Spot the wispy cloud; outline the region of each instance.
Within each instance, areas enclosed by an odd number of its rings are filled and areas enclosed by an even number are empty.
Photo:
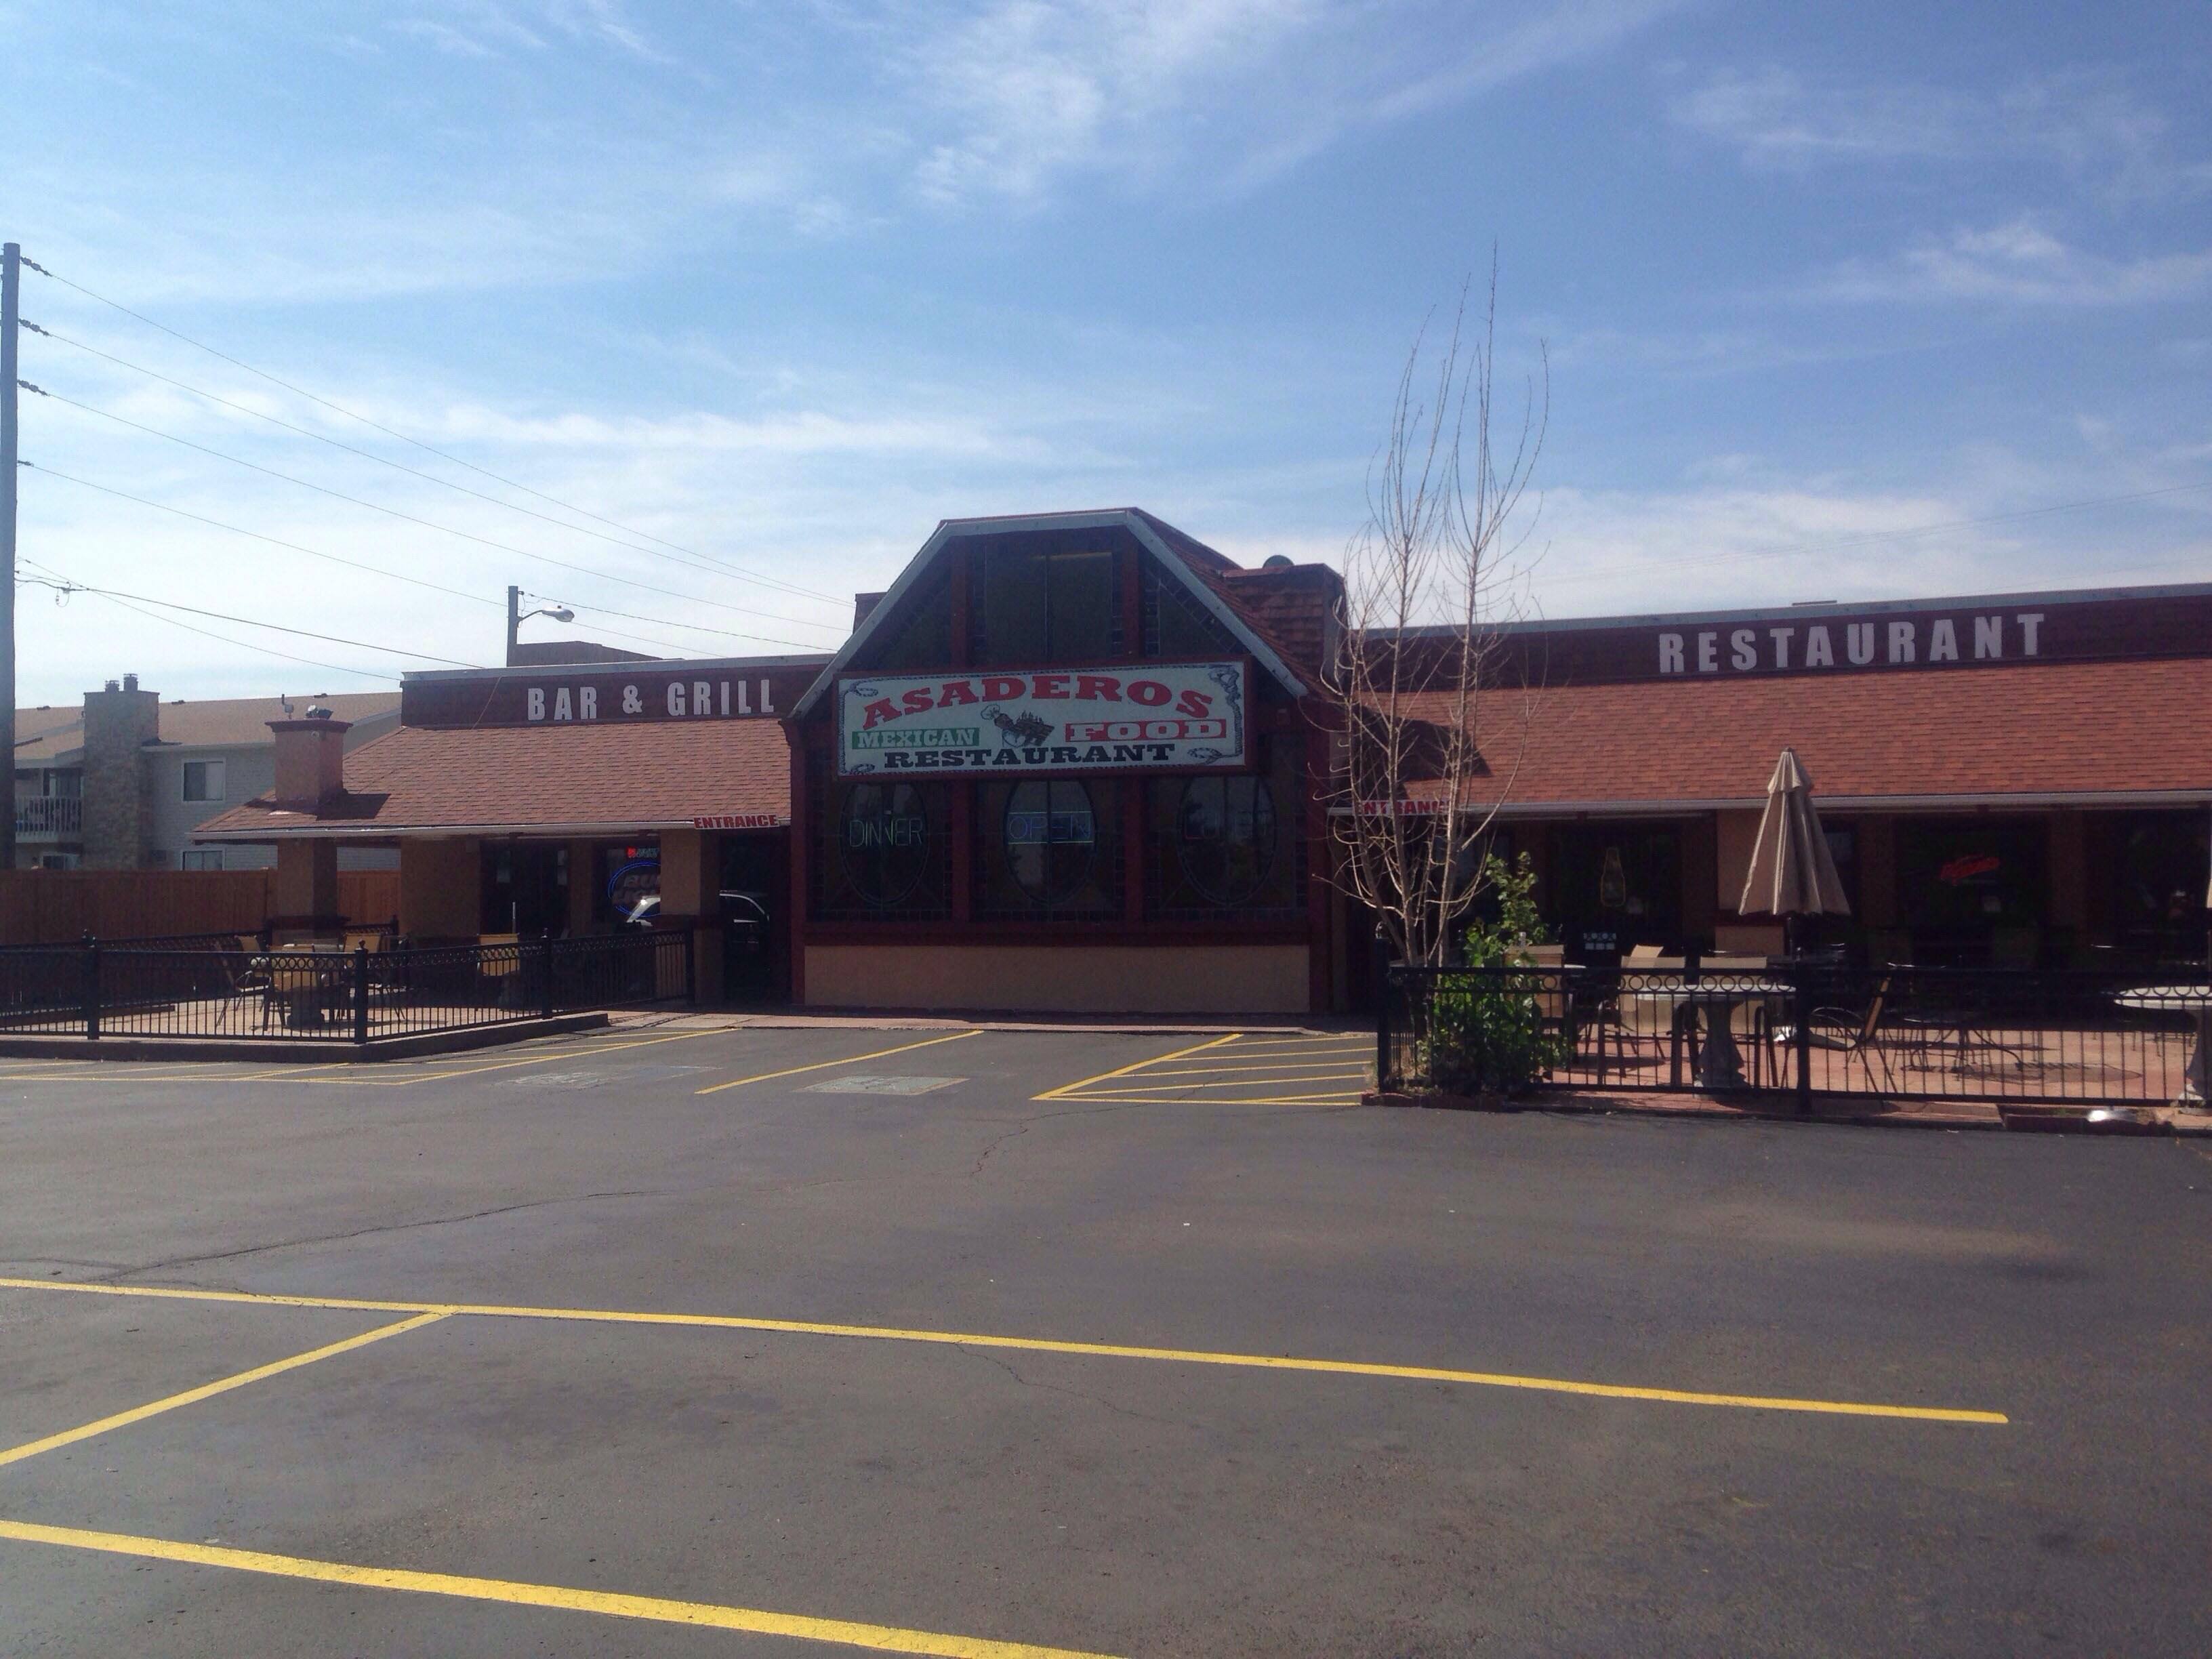
[[[2190,298],[2212,286],[2212,249],[2121,257],[2095,252],[2067,243],[2029,216],[1985,228],[1958,229],[1943,237],[1930,237],[1886,260],[1848,262],[1815,285],[1823,297],[1856,301],[1992,301],[2058,307],[2116,307]]]
[[[1856,82],[1808,77],[1778,65],[1719,70],[1667,100],[1674,125],[1735,150],[1746,166],[1765,171],[1802,170],[1825,165],[1879,162],[1958,163],[2019,160],[2055,167],[2087,187],[2122,203],[2212,188],[2212,163],[2177,151],[2173,122],[2114,74],[2077,71],[2028,78],[2002,90],[1976,91],[1913,82]]]
[[[1035,0],[995,0],[952,17],[932,9],[921,27],[903,29],[872,13],[871,24],[907,67],[909,93],[929,128],[914,176],[921,195],[939,204],[982,200],[1037,202],[1069,175],[1106,173],[1139,187],[1169,178],[1203,191],[1247,187],[1313,155],[1351,129],[1399,120],[1607,48],[1681,3],[1681,0],[1552,0],[1530,10],[1416,0],[1346,4],[1322,0],[1085,0],[1061,6]]]

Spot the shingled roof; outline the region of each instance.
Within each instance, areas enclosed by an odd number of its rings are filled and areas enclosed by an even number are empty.
[[[197,839],[256,842],[302,836],[366,838],[428,833],[611,833],[691,824],[696,817],[759,814],[779,822],[789,819],[789,756],[781,726],[771,719],[470,728],[403,727],[346,756],[346,795],[317,813],[277,807],[265,797],[232,808],[197,828]]]
[[[1812,779],[1821,805],[2063,801],[2212,801],[2212,746],[2205,739],[2206,711],[2212,710],[2212,659],[1980,666],[1950,671],[1729,678],[1550,687],[1530,693],[1499,690],[1482,698],[1485,799],[1503,793],[1509,812],[1683,809],[1758,805],[1781,749],[1794,746]],[[1444,697],[1416,699],[1416,717],[1449,720]],[[1436,795],[1434,785],[1408,790],[1416,798]]]

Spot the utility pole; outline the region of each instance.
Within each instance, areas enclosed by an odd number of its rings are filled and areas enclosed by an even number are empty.
[[[519,635],[520,590],[518,586],[511,585],[507,587],[507,615],[506,648],[503,665],[514,666]]]
[[[5,750],[5,765],[0,767],[0,870],[12,870],[16,864],[16,802],[15,757],[16,744],[15,586],[18,451],[18,364],[20,246],[11,240],[0,246],[0,750]]]

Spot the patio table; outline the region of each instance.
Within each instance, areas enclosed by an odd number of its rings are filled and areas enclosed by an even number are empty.
[[[1783,983],[1723,980],[1666,986],[1627,994],[1638,1000],[1676,1009],[1691,1008],[1701,1012],[1705,1034],[1697,1067],[1697,1085],[1709,1091],[1741,1088],[1744,1084],[1741,1055],[1732,1033],[1732,1018],[1735,1008],[1746,1001],[1786,998],[1793,994],[1792,988]]]
[[[2197,1026],[2191,1058],[2184,1073],[2184,1085],[2176,1103],[2201,1103],[2212,1096],[2212,983],[2181,983],[2137,987],[2118,994],[2112,999],[2117,1005],[2139,1011],[2186,1013],[2191,1017]]]

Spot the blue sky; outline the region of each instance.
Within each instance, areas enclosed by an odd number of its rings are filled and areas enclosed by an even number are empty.
[[[885,584],[939,517],[1079,506],[1143,504],[1236,556],[1335,558],[1364,518],[1364,478],[1414,331],[1498,250],[1503,366],[1518,375],[1549,349],[1552,403],[1523,598],[1544,615],[2211,578],[2212,394],[2212,13],[2205,6],[1794,8],[1710,3],[1269,0],[647,4],[640,0],[137,5],[0,0],[1,231],[52,270],[452,455],[702,556],[706,568],[582,534],[574,515],[345,420],[33,274],[23,311],[77,343],[27,338],[22,374],[83,404],[514,550],[343,503],[48,399],[25,398],[23,453],[34,463],[290,543],[498,600],[508,581],[586,607],[585,623],[715,652],[833,645],[850,605],[737,580],[720,561],[832,597]],[[473,663],[497,659],[499,613],[26,471],[21,555],[78,580]],[[59,607],[29,588],[20,612],[23,702],[59,702],[127,669],[172,696],[363,688],[374,683],[197,636],[84,594]],[[533,519],[291,434],[86,353],[83,345],[564,522]],[[186,619],[268,648],[386,674],[405,659]]]

